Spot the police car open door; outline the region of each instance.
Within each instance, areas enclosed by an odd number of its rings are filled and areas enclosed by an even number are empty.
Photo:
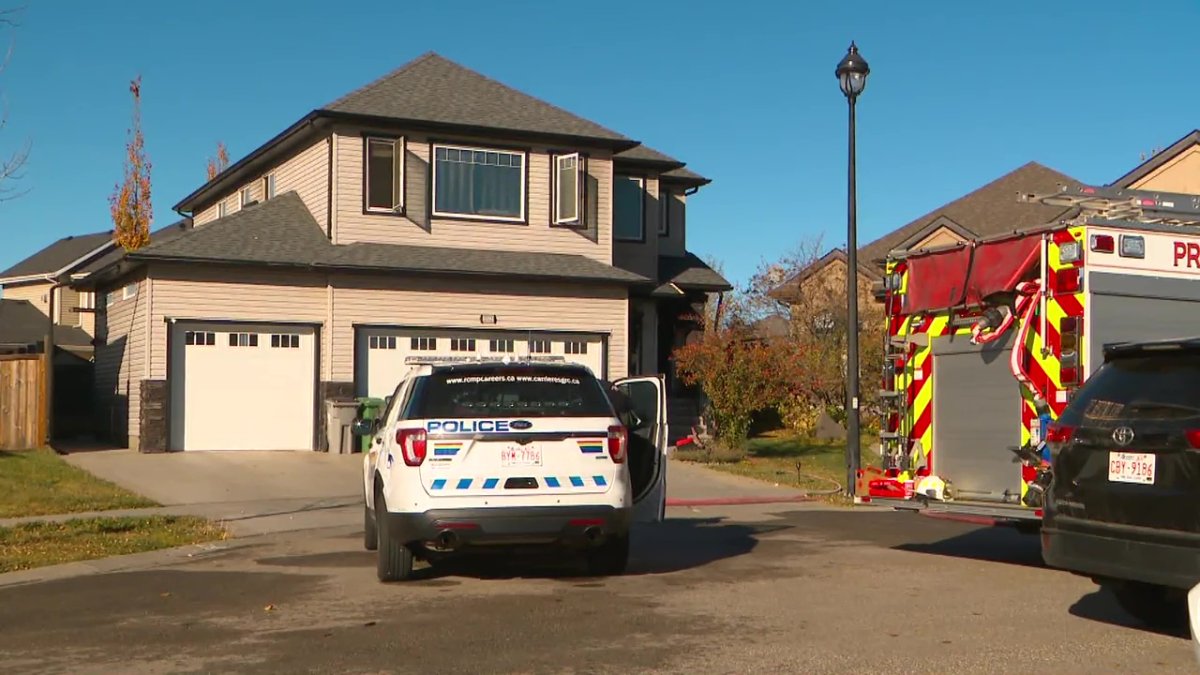
[[[634,520],[640,522],[658,522],[664,518],[666,495],[666,454],[668,440],[666,387],[662,375],[628,378],[615,381],[612,386],[627,397],[635,415],[626,421],[629,426],[629,438],[628,461],[634,495]]]

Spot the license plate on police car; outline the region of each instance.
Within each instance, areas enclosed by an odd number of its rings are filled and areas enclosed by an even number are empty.
[[[515,446],[517,447],[509,447],[502,450],[501,458],[503,467],[519,467],[542,466],[542,455],[541,448],[532,446],[528,447]]]
[[[1109,482],[1116,482],[1142,484],[1153,484],[1155,479],[1156,455],[1148,453],[1109,452]]]

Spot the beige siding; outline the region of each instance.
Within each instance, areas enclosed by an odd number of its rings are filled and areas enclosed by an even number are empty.
[[[327,308],[327,292],[324,278],[317,275],[266,271],[205,270],[195,267],[186,271],[177,269],[154,269],[154,302],[149,324],[152,335],[149,370],[151,379],[165,379],[167,375],[167,319],[189,320],[193,319],[325,323]]]
[[[656,278],[659,249],[658,224],[659,195],[658,191],[659,183],[655,176],[646,177],[643,214],[645,238],[643,242],[627,241],[614,241],[614,265],[652,279]]]
[[[98,301],[101,306],[97,318],[99,344],[95,351],[95,383],[100,411],[114,424],[119,426],[125,410],[124,422],[127,426],[130,447],[136,448],[139,433],[140,383],[144,378],[146,359],[147,280],[136,280],[138,291],[134,297],[125,300],[119,293],[111,306],[102,298]],[[134,279],[129,279],[114,287],[118,289]]]
[[[363,180],[364,138],[358,133],[340,133],[336,140],[335,192],[337,205],[334,239],[336,243],[370,242],[479,249],[532,251],[577,254],[611,264],[611,157],[592,155],[588,160],[590,223],[587,230],[551,226],[551,160],[546,147],[532,147],[527,158],[527,224],[432,218],[427,184],[433,174],[430,167],[431,145],[427,138],[417,135],[407,136],[405,159],[405,216],[364,213]],[[479,144],[486,147],[487,143],[463,139],[463,145]]]
[[[956,244],[962,242],[963,238],[959,236],[952,230],[946,227],[942,227],[927,237],[909,248],[913,249],[928,248]]]
[[[47,314],[49,310],[49,294],[50,284],[41,282],[35,282],[18,285],[7,285],[3,287],[3,298],[14,300],[27,300],[39,309],[43,314]]]
[[[272,172],[276,175],[275,188],[276,195],[291,191],[296,191],[319,224],[324,226],[328,219],[328,194],[329,138],[324,138],[302,150],[246,183],[241,184],[208,207],[195,214],[194,223],[200,225],[210,222],[218,217],[220,203],[226,203],[226,214],[230,215],[241,209],[241,189],[248,186],[253,200],[260,202],[264,199],[265,193],[263,178]]]
[[[79,326],[79,313],[76,311],[79,306],[79,292],[69,288],[61,288],[57,290],[56,307],[56,323],[69,326]]]
[[[1134,189],[1193,194],[1200,194],[1200,146],[1194,146],[1181,152],[1163,165],[1130,187]]]
[[[687,198],[684,194],[684,188],[680,186],[672,186],[668,194],[664,194],[662,201],[667,205],[668,225],[668,236],[659,238],[659,255],[682,256],[686,253],[686,202]]]
[[[333,283],[332,380],[350,382],[354,374],[354,324],[394,323],[402,326],[480,328],[480,314],[496,314],[498,323],[487,328],[510,330],[520,329],[575,330],[609,334],[609,377],[623,377],[627,370],[627,334],[628,301],[624,289],[600,288],[585,285],[543,284],[528,282],[500,282],[482,283],[477,280],[443,280],[334,276]]]

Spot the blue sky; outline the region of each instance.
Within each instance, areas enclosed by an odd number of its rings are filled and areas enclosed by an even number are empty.
[[[1139,163],[1139,154],[1172,142],[1200,125],[1200,91],[1187,76],[1200,55],[1194,32],[1200,8],[1193,0],[1160,0],[1151,11],[1113,2],[902,3],[867,0],[852,2],[425,2],[89,2],[27,2],[20,26],[2,36],[12,41],[11,62],[0,83],[10,122],[0,133],[0,153],[32,143],[19,199],[0,203],[0,270],[61,236],[110,229],[107,199],[119,177],[130,110],[128,81],[142,74],[144,131],[153,170],[155,226],[173,221],[172,204],[203,182],[206,159],[223,139],[234,161],[313,109],[430,50],[674,155],[714,180],[689,207],[689,248],[722,261],[730,280],[743,281],[756,267],[816,235],[831,247],[845,241],[846,106],[832,71],[853,38],[873,69],[859,108],[859,238],[866,242],[1033,159],[1087,182],[1107,183]]]

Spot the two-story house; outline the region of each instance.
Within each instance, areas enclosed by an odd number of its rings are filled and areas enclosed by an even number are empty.
[[[322,449],[325,400],[390,394],[411,355],[557,355],[587,365],[604,378],[663,370],[669,350],[695,328],[692,305],[730,285],[686,250],[686,198],[709,181],[638,142],[430,53],[307,115],[178,202],[175,210],[192,218],[192,227],[108,262],[82,282],[81,288],[97,290],[97,384],[101,404],[127,422],[127,443],[144,451],[207,449]]]
[[[113,249],[112,232],[100,232],[90,234],[64,237],[0,272],[0,311],[5,318],[0,324],[0,352],[39,352],[45,339],[47,324],[52,313],[55,329],[55,344],[90,359],[92,349],[94,293],[72,289],[70,282],[87,276],[87,267]]]

